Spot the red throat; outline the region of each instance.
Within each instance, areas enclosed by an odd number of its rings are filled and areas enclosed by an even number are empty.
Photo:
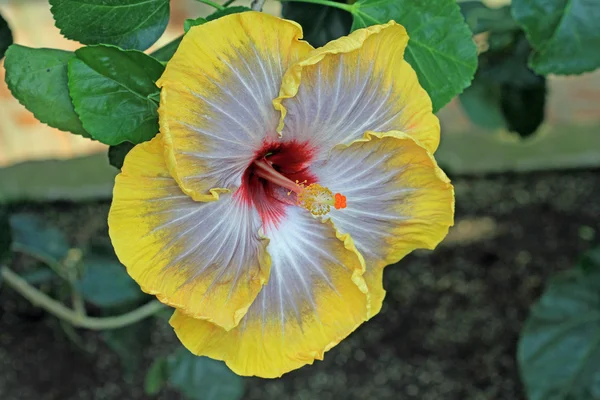
[[[295,204],[295,193],[287,194],[290,190],[261,177],[261,172],[257,170],[254,160],[268,165],[279,174],[293,182],[302,182],[308,185],[317,182],[317,178],[309,171],[309,165],[313,158],[314,149],[307,143],[292,142],[266,142],[260,150],[256,152],[255,158],[245,171],[242,180],[242,184],[236,193],[242,201],[255,207],[259,214],[265,227],[276,227],[285,215],[287,206]]]

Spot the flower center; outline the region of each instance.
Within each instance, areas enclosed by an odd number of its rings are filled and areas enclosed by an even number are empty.
[[[277,142],[265,142],[262,148],[256,151],[254,161],[249,164],[242,178],[242,183],[236,194],[239,200],[255,208],[263,221],[265,228],[276,227],[286,214],[286,208],[290,206],[300,206],[308,210],[315,215],[324,215],[333,207],[340,208],[345,208],[345,197],[340,194],[334,194],[328,189],[318,184],[318,179],[310,171],[309,166],[313,158],[314,150],[310,143],[293,141]]]
[[[331,190],[316,183],[305,185],[307,181],[301,182],[294,182],[274,169],[271,163],[265,157],[254,161],[254,172],[257,176],[285,189],[289,190],[288,194],[289,196],[292,192],[296,194],[296,204],[306,209],[314,215],[324,215],[328,213],[332,206],[338,209],[342,209],[346,207],[346,197],[339,193],[333,194]]]

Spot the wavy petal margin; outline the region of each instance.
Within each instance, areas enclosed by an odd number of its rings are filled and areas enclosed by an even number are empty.
[[[261,221],[256,211],[238,201],[230,194],[222,195],[219,200],[212,202],[196,202],[180,190],[176,182],[170,175],[164,160],[164,147],[161,134],[150,141],[136,146],[127,156],[121,173],[117,176],[108,220],[110,236],[117,255],[128,271],[145,292],[155,295],[164,303],[178,308],[188,315],[210,321],[226,329],[231,329],[239,323],[269,277],[270,261],[267,251],[268,240],[260,235]]]
[[[347,208],[339,210],[332,210],[328,215],[340,232],[351,235],[358,250],[364,258],[367,269],[364,276],[371,294],[370,317],[379,312],[385,295],[382,283],[382,271],[385,266],[396,263],[415,248],[434,249],[447,234],[454,221],[454,189],[446,175],[437,165],[431,153],[420,143],[410,136],[401,132],[374,133],[369,131],[363,137],[347,145],[342,144],[334,147],[328,160],[312,166],[311,170],[318,178],[320,183],[335,192],[343,193],[347,199]]]
[[[420,86],[416,73],[404,59],[404,52],[409,39],[405,28],[391,20],[388,24],[373,26],[355,31],[311,52],[308,56],[290,67],[284,76],[279,95],[273,102],[274,107],[282,113],[278,129],[286,140],[309,141],[322,151],[320,159],[327,158],[326,151],[340,143],[347,144],[362,137],[365,131],[401,131],[418,140],[429,151],[433,153],[439,144],[440,128],[438,119],[432,112],[432,103],[426,91]]]
[[[356,253],[351,238],[336,232],[331,222],[320,222],[303,209],[291,208],[277,233],[273,234],[268,249],[272,259],[271,277],[237,328],[227,332],[212,324],[186,316],[176,311],[170,322],[182,343],[193,353],[225,361],[230,368],[239,375],[254,375],[267,378],[273,378],[322,358],[326,352],[346,337],[367,319],[369,304],[367,288],[362,276],[365,267],[360,256]]]
[[[276,138],[278,114],[273,108],[272,99],[276,97],[285,70],[313,49],[309,44],[301,40],[302,30],[298,24],[258,12],[245,12],[225,16],[193,28],[187,33],[157,84],[162,90],[159,110],[160,126],[166,146],[166,159],[169,170],[183,191],[197,201],[215,201],[221,194],[239,188],[243,173],[265,141]]]

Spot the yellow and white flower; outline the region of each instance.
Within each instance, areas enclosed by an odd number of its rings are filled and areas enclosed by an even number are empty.
[[[433,248],[443,239],[453,222],[454,190],[432,156],[439,143],[439,122],[432,112],[431,101],[403,56],[409,38],[404,28],[394,22],[359,30],[315,50],[301,39],[302,31],[298,24],[261,13],[247,12],[226,16],[189,30],[158,83],[162,90],[159,110],[161,133],[151,141],[136,146],[126,158],[121,175],[117,176],[109,219],[110,233],[117,255],[143,289],[177,310],[170,321],[182,343],[193,353],[223,360],[238,374],[274,377],[313,362],[380,310],[384,296],[382,270],[417,248]]]

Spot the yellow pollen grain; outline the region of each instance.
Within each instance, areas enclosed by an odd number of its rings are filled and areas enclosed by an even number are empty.
[[[333,194],[331,190],[316,183],[306,186],[302,183],[297,183],[302,189],[297,196],[297,204],[310,212],[315,216],[319,216],[327,214],[335,203]]]

